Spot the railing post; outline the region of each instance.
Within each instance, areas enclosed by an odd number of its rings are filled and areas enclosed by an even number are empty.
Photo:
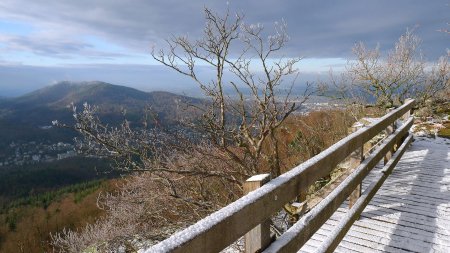
[[[412,108],[406,112],[402,117],[403,120],[406,120],[411,116]],[[405,99],[404,103],[408,103],[410,101],[414,99],[409,98],[407,99]]]
[[[412,108],[406,112],[401,118],[403,121],[404,122],[405,122],[409,119],[412,114],[413,108]],[[403,143],[406,138],[407,138],[408,134],[406,134],[400,138],[400,140],[397,145],[398,146],[399,146]],[[409,98],[407,99],[405,99],[404,103],[407,103],[414,99]]]
[[[245,239],[245,252],[250,253],[259,252],[263,250],[271,243],[270,230],[270,219],[267,219],[262,223],[258,225],[247,233],[244,237]],[[244,190],[244,194],[248,194],[250,192],[259,188],[270,180],[270,174],[262,174],[256,175],[251,177],[247,179],[243,186]]]
[[[303,203],[303,206],[302,204],[301,209],[296,218],[297,222],[300,217],[300,216],[304,214],[307,208],[308,208],[305,201],[306,201],[308,191],[307,193],[308,186],[306,189],[301,191],[297,197],[297,202],[299,203]]]
[[[385,131],[386,137],[390,135],[394,132],[395,128],[395,121],[385,129]],[[391,158],[394,151],[394,145],[391,150],[388,151],[384,157],[384,164],[386,164]],[[387,113],[391,112],[394,108],[389,108],[388,110],[387,108]]]
[[[353,169],[357,167],[364,159],[364,143],[362,146],[357,148],[350,156],[350,165],[349,169]],[[349,200],[349,208],[351,208],[361,195],[362,191],[361,183],[360,185],[359,183],[351,194],[350,193]],[[355,132],[365,125],[361,124],[363,123],[357,122],[352,127],[352,131]]]

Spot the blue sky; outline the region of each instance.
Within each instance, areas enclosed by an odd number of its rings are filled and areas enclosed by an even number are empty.
[[[193,83],[156,63],[150,56],[151,46],[162,47],[165,39],[172,35],[187,35],[194,39],[201,35],[204,23],[202,10],[205,5],[221,13],[227,6],[226,1],[185,1],[177,0],[155,1],[133,0],[126,1],[116,0],[33,0],[1,0],[0,5],[0,96],[15,96],[63,80],[79,81],[100,80],[147,90],[165,90],[179,92],[192,90]],[[251,0],[247,1],[229,1],[228,5],[232,12],[237,11],[245,14],[245,23],[262,23],[269,31],[274,21],[286,20],[291,40],[283,52],[286,57],[304,57],[299,66],[301,74],[300,82],[313,81],[328,71],[330,67],[339,69],[352,57],[351,48],[358,40],[374,47],[378,42],[382,50],[388,50],[407,28],[413,28],[423,41],[423,51],[431,62],[444,53],[450,46],[450,36],[437,30],[448,27],[450,8],[448,0],[421,1],[417,0],[377,1],[362,0],[324,1],[300,0],[295,1]]]

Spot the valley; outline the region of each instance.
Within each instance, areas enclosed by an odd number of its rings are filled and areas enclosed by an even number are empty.
[[[126,181],[126,172],[111,169],[112,161],[97,155],[87,155],[79,153],[74,138],[79,137],[74,129],[57,126],[51,123],[56,121],[71,127],[75,122],[73,116],[75,107],[78,113],[85,103],[96,106],[98,118],[109,126],[118,126],[125,118],[133,128],[147,127],[149,132],[157,135],[159,131],[152,132],[153,128],[162,128],[169,132],[176,132],[194,141],[202,139],[180,124],[185,117],[193,117],[191,105],[199,107],[205,104],[206,100],[178,95],[166,92],[143,92],[131,88],[100,82],[60,82],[17,98],[0,99],[0,251],[12,252],[19,247],[26,252],[41,252],[49,249],[50,233],[58,232],[63,228],[75,229],[84,227],[86,223],[98,219],[104,212],[98,208],[96,198],[100,192],[111,192]],[[300,116],[309,111],[328,110],[339,106],[322,97],[312,97],[300,110],[293,113]],[[32,230],[26,229],[31,225]]]

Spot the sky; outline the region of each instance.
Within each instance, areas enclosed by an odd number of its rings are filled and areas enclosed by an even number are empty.
[[[195,83],[154,61],[150,53],[152,47],[165,48],[164,40],[173,35],[185,35],[193,39],[200,38],[205,22],[203,12],[205,6],[221,14],[227,9],[244,14],[244,23],[261,23],[270,32],[274,23],[283,20],[287,23],[290,40],[283,51],[285,57],[303,57],[298,66],[300,73],[299,82],[312,81],[327,73],[330,68],[341,69],[352,56],[351,49],[355,43],[361,41],[371,47],[380,45],[381,50],[389,50],[405,29],[413,29],[422,39],[424,53],[429,61],[434,61],[450,47],[450,35],[437,30],[449,28],[450,16],[450,0],[444,0],[343,0],[339,1],[325,0],[295,0],[285,1],[263,0],[233,1],[167,0],[161,1],[142,0],[0,0],[0,97],[16,96],[63,80],[74,81],[89,81],[98,80],[132,87],[147,91],[162,90],[189,94],[195,90]]]

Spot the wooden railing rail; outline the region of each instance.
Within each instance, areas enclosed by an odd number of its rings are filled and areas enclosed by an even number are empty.
[[[309,186],[319,179],[329,174],[336,166],[353,152],[361,147],[368,141],[391,125],[398,119],[411,110],[414,104],[414,100],[407,100],[405,104],[382,117],[380,120],[351,134],[324,151],[289,171],[272,180],[227,206],[219,210],[182,231],[176,233],[167,239],[148,249],[141,250],[140,252],[218,252],[234,242],[249,231],[265,221],[290,201],[296,198],[301,192],[305,192]],[[357,170],[353,173],[340,185],[341,191],[334,191],[314,209],[282,235],[283,240],[277,240],[268,247],[267,252],[283,251],[293,252],[297,249],[312,235],[309,231],[319,227],[324,221],[320,216],[329,216],[356,187],[368,172],[368,168],[372,168],[399,140],[404,138],[412,124],[412,119],[409,119],[403,126],[398,129],[374,152],[359,165]],[[310,222],[312,227],[305,227],[308,217],[315,217],[318,216]],[[284,239],[288,237],[296,238],[294,242]],[[302,238],[299,244],[297,238]],[[358,200],[353,207],[357,207]]]
[[[384,166],[382,170],[379,174],[374,182],[369,185],[362,195],[356,202],[349,212],[343,217],[335,228],[317,250],[316,252],[333,252],[353,224],[376,193],[381,186],[392,171],[402,156],[409,144],[412,142],[413,136],[409,135],[397,151],[389,162]]]
[[[396,132],[386,139],[384,143],[380,146],[358,166],[356,170],[350,175],[335,189],[323,200],[319,204],[288,230],[275,242],[270,245],[264,252],[295,252],[303,246],[306,242],[331,216],[339,207],[356,187],[369,173],[388,152],[390,152],[394,144],[398,143],[405,134],[407,134],[409,129],[413,123],[413,119],[411,118],[399,129]]]

